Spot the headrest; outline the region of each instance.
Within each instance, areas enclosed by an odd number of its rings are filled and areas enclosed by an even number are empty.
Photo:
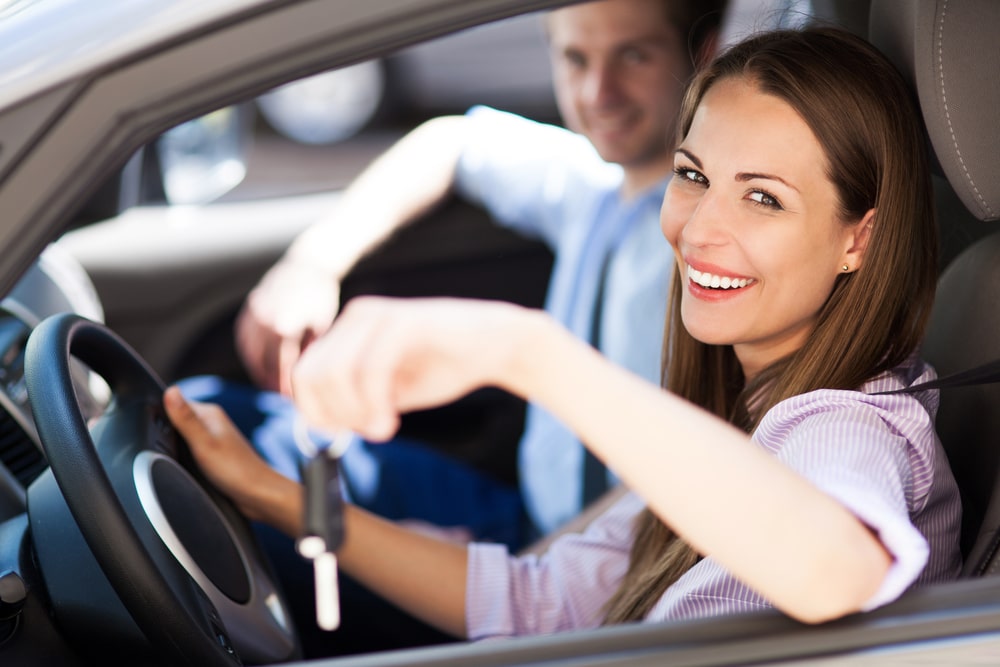
[[[1000,220],[1000,43],[1000,3],[995,0],[872,0],[868,38],[884,52],[910,80],[917,92],[934,153],[941,170],[962,202],[980,220]]]

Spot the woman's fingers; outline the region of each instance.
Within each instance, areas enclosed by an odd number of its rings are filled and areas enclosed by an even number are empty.
[[[312,425],[329,430],[352,430],[371,440],[382,441],[392,438],[399,425],[398,393],[400,372],[417,353],[424,334],[407,301],[370,297],[352,299],[331,330],[307,350],[293,372],[294,395],[297,407]]]
[[[266,467],[219,406],[212,404],[188,401],[177,387],[169,387],[164,394],[163,401],[168,417],[184,438],[199,467],[213,483],[230,496],[239,496],[245,494],[244,483],[248,471],[256,471],[262,465]]]
[[[218,405],[188,401],[177,387],[170,387],[164,392],[163,403],[169,418],[187,442],[198,465],[210,482],[231,499],[244,514],[252,519],[265,521],[291,534],[296,534],[300,522],[299,486],[273,470],[256,453]]]
[[[510,348],[517,314],[524,311],[504,304],[450,299],[390,299],[379,297],[360,297],[351,301],[330,331],[305,351],[292,376],[296,404],[311,425],[329,430],[354,430],[370,440],[390,439],[398,428],[400,412],[443,405],[495,379]]]
[[[163,399],[165,409],[170,420],[195,451],[216,446],[216,442],[214,434],[204,420],[201,414],[196,411],[193,403],[184,398],[179,388],[174,385],[165,391]]]

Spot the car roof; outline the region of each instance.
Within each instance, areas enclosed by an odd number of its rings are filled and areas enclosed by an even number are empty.
[[[0,9],[0,108],[6,108],[41,91],[101,69],[181,35],[232,15],[266,4],[266,0],[214,0],[210,2],[182,0],[166,3],[155,0],[131,0],[127,2],[81,2],[77,0],[14,0]]]

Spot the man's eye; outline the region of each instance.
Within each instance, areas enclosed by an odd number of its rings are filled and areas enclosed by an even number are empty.
[[[586,66],[586,58],[582,54],[575,52],[567,52],[563,54],[565,60],[572,68],[582,68]]]
[[[646,54],[642,51],[638,49],[628,49],[622,52],[622,58],[625,62],[632,63],[641,63],[647,60]]]

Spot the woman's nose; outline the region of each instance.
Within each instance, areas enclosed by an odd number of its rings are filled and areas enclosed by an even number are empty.
[[[681,236],[688,243],[695,246],[718,245],[726,242],[729,237],[729,225],[732,218],[732,212],[728,210],[722,198],[708,188],[700,198],[696,206],[692,207],[689,215],[681,230]]]

